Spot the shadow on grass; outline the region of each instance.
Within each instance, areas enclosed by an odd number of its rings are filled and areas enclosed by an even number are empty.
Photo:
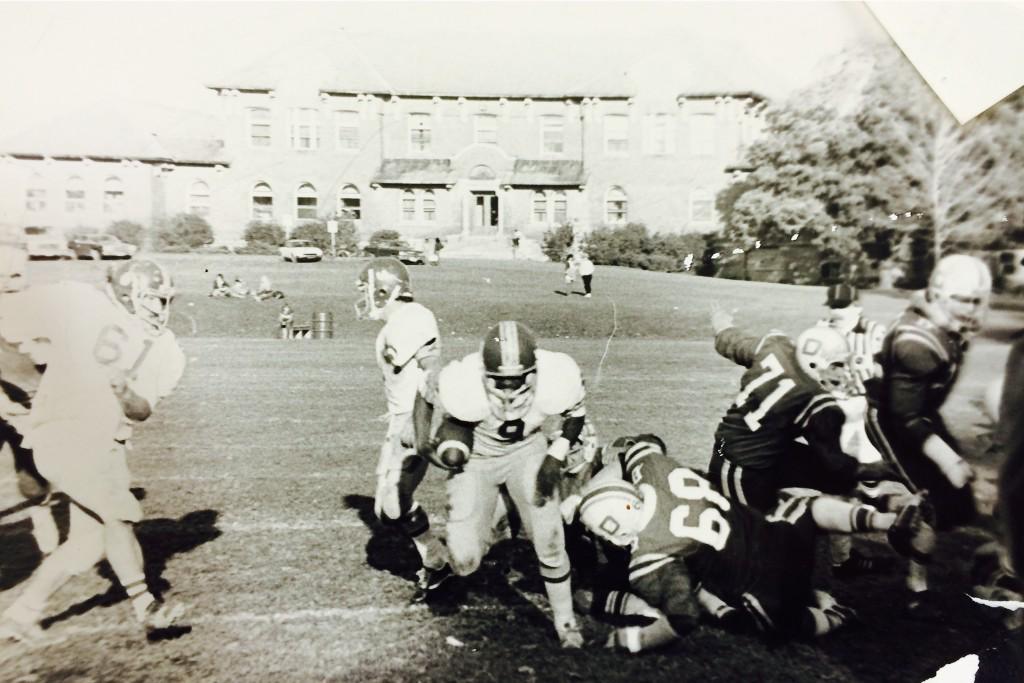
[[[0,591],[11,589],[27,579],[42,561],[42,555],[32,534],[32,522],[28,517],[0,527]],[[68,501],[59,495],[50,508],[57,524],[61,542],[66,539],[68,526]],[[18,504],[0,512],[0,519],[15,514],[39,502],[40,498],[35,498]]]
[[[205,509],[187,513],[179,519],[161,518],[144,520],[135,525],[135,533],[140,543],[145,561],[145,572],[149,588],[158,599],[169,590],[170,584],[163,576],[168,561],[175,555],[185,553],[220,536],[222,532],[215,526],[219,514],[216,510]],[[127,596],[108,564],[104,561],[98,567],[98,573],[113,584],[105,593],[93,596],[68,608],[59,614],[46,619],[41,623],[45,627],[88,612],[96,607],[109,607],[125,600]],[[149,640],[162,640],[179,636],[189,631],[191,627],[173,627],[150,635]]]
[[[415,581],[417,570],[421,567],[421,559],[412,541],[398,531],[388,527],[379,521],[374,513],[374,499],[368,495],[348,494],[343,500],[346,507],[357,511],[360,519],[370,532],[371,536],[365,547],[367,562],[373,569],[388,572],[403,579]]]

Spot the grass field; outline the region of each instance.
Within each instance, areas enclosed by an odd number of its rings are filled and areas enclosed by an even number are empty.
[[[584,617],[587,650],[563,654],[548,620],[527,597],[542,595],[527,545],[514,541],[496,550],[478,574],[463,582],[450,604],[428,607],[408,605],[417,558],[410,544],[376,526],[370,513],[384,401],[371,347],[378,325],[352,319],[353,284],[360,260],[294,265],[266,257],[162,257],[175,276],[179,291],[172,322],[191,363],[179,388],[138,431],[131,464],[149,518],[138,526],[152,584],[165,595],[189,604],[192,630],[175,639],[147,644],[131,617],[129,605],[103,569],[71,580],[53,599],[49,629],[69,637],[63,644],[30,653],[0,642],[0,680],[7,681],[577,681],[923,681],[943,664],[994,643],[1001,633],[997,618],[963,598],[970,552],[986,535],[971,528],[944,538],[934,583],[948,595],[948,611],[942,624],[909,620],[899,609],[900,573],[836,584],[823,571],[820,581],[861,612],[865,624],[814,644],[795,643],[776,648],[702,627],[684,643],[666,652],[631,658],[602,649],[607,628]],[[740,369],[714,354],[706,314],[712,300],[737,311],[737,321],[756,332],[775,327],[794,334],[819,317],[824,289],[727,281],[599,267],[593,299],[561,294],[561,270],[557,264],[451,261],[438,268],[412,268],[416,296],[440,318],[446,361],[476,349],[487,327],[502,318],[516,318],[535,329],[544,347],[574,355],[588,383],[588,408],[603,441],[625,432],[654,431],[664,436],[678,460],[704,467],[716,422],[736,392]],[[982,421],[975,402],[1005,363],[1007,331],[1023,326],[1021,314],[998,310],[991,315],[992,332],[975,343],[947,413],[983,470],[977,491],[990,506],[995,472],[974,442]],[[287,294],[300,322],[317,310],[335,313],[335,339],[288,342],[274,339],[279,302],[215,300],[205,296],[216,272],[255,283],[264,272]],[[6,451],[0,458],[0,604],[5,609],[39,559],[22,512],[8,513],[18,502]],[[31,280],[102,279],[101,263],[32,263]],[[433,470],[417,495],[438,525],[444,516],[443,473]],[[898,296],[866,294],[865,309],[887,323],[906,303]]]

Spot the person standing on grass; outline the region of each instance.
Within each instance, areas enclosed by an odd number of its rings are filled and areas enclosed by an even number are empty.
[[[412,601],[419,602],[451,575],[447,561],[448,554],[441,540],[431,528],[428,514],[413,497],[430,464],[414,448],[412,413],[418,390],[426,393],[426,399],[433,405],[437,374],[440,369],[440,334],[434,313],[414,300],[408,270],[400,261],[390,257],[373,258],[363,269],[356,282],[359,297],[355,306],[358,319],[379,320],[385,322],[375,341],[375,357],[383,378],[388,411],[388,427],[381,447],[376,471],[377,481],[373,511],[381,523],[402,533],[413,542],[423,562]]]
[[[512,258],[515,259],[517,258],[517,253],[519,248],[522,235],[521,231],[518,228],[513,231],[511,238],[512,252]]]
[[[31,447],[37,471],[54,488],[71,499],[68,538],[46,557],[27,581],[24,590],[0,617],[0,639],[11,639],[31,645],[43,645],[59,640],[44,632],[41,623],[50,597],[71,577],[87,571],[105,558],[128,596],[136,617],[149,637],[174,625],[184,612],[184,605],[160,602],[148,587],[142,551],[132,525],[142,520],[143,510],[131,490],[127,457],[134,424],[149,418],[158,400],[172,393],[182,375],[187,359],[167,325],[174,289],[167,271],[150,260],[132,260],[111,268],[105,294],[85,283],[66,282],[31,288],[19,294],[5,295],[0,302],[0,334],[38,364],[46,365],[26,423],[25,444]]]
[[[566,287],[566,295],[570,294],[571,290],[576,278],[577,272],[577,267],[573,253],[567,253],[564,260],[565,265],[564,280]]]
[[[587,254],[581,254],[578,264],[578,269],[584,288],[584,294],[585,298],[591,298],[593,273],[595,269],[594,265]]]

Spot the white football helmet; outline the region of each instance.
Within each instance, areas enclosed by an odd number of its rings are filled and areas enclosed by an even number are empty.
[[[946,329],[967,336],[980,330],[987,312],[992,286],[992,277],[988,266],[978,258],[962,254],[944,256],[936,265],[930,277],[925,297],[938,317],[933,322]]]
[[[843,394],[848,392],[853,384],[851,369],[851,352],[845,337],[838,331],[830,327],[816,326],[807,329],[799,335],[796,341],[796,358],[799,365],[804,372],[819,383],[827,391],[834,394]]]
[[[142,321],[151,334],[160,335],[168,323],[171,304],[175,295],[175,289],[170,275],[161,265],[146,259],[134,259],[109,268],[107,276],[107,288],[110,298]]]
[[[13,245],[0,244],[0,293],[12,293],[22,290],[26,285],[25,273],[27,268],[28,255],[25,250]]]
[[[371,260],[361,271],[356,281],[358,296],[355,306],[356,317],[361,320],[366,319],[379,320],[383,319],[385,308],[396,300],[413,300],[409,274],[404,264],[392,257],[379,257]]]
[[[636,487],[631,483],[624,480],[602,481],[595,479],[584,486],[581,492],[582,497],[579,509],[579,517],[584,526],[595,535],[615,545],[625,547],[631,545],[637,538],[644,524],[643,502]]]
[[[488,332],[481,349],[484,368],[484,385],[493,415],[504,422],[521,419],[528,413],[533,401],[537,379],[536,343],[533,333],[524,325],[515,321],[506,320],[491,328]]]

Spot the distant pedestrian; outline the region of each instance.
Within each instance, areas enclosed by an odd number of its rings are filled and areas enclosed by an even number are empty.
[[[279,336],[283,339],[290,339],[294,320],[294,315],[293,310],[287,302],[282,305],[279,315]]]
[[[512,255],[513,259],[516,259],[518,250],[522,236],[522,234],[519,229],[515,229],[512,234],[511,239],[512,251]]]
[[[564,261],[565,265],[564,280],[566,287],[566,296],[570,293],[572,287],[575,281],[577,273],[577,268],[575,260],[571,253],[566,255]]]
[[[584,286],[584,294],[585,298],[591,298],[592,284],[592,279],[595,268],[593,263],[587,255],[583,254],[579,259],[578,270]]]

